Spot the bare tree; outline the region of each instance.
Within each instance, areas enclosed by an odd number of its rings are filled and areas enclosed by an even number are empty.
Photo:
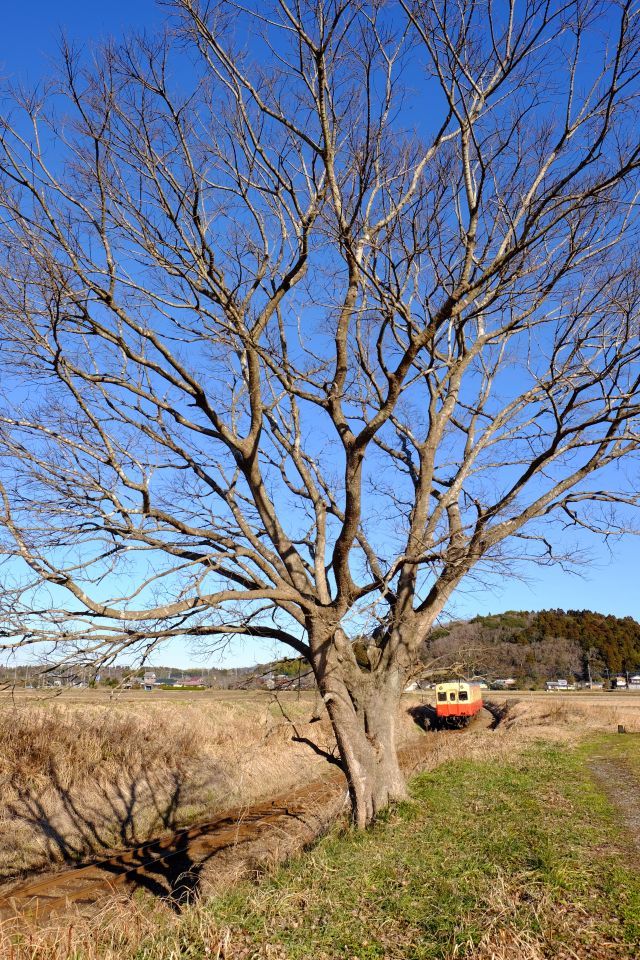
[[[39,95],[14,94],[0,135],[0,321],[3,326],[1,444],[5,646],[50,641],[71,655],[108,659],[127,649],[143,654],[167,637],[264,637],[286,643],[309,661],[332,719],[359,826],[405,790],[393,737],[398,700],[424,640],[457,585],[479,563],[502,563],[508,576],[510,556],[555,559],[551,523],[615,533],[638,496],[627,470],[638,451],[638,106],[640,58],[638,2],[419,0],[273,0],[270,4],[175,0],[164,36],[108,46],[91,60],[65,47],[61,80]],[[352,637],[369,635],[365,658],[355,655]]]

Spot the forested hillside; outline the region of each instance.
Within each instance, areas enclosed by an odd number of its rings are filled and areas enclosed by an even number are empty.
[[[425,649],[425,659],[445,669],[457,663],[465,673],[485,674],[492,677],[512,676],[519,681],[538,683],[554,677],[587,678],[589,670],[595,680],[612,674],[640,671],[640,624],[630,617],[620,618],[584,610],[556,610],[537,612],[515,611],[486,616],[479,616],[470,621],[451,623],[434,630]]]

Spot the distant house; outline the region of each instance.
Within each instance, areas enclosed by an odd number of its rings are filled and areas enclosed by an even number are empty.
[[[51,673],[45,678],[44,685],[48,687],[59,687],[66,686],[69,682],[69,678],[65,675],[61,674],[57,674]]]
[[[510,688],[516,686],[516,680],[513,678],[506,678],[502,679],[495,679],[492,684],[493,688]]]
[[[193,676],[185,678],[181,681],[180,686],[184,687],[197,688],[201,688],[205,686],[205,678],[201,676]]]
[[[145,671],[142,681],[142,685],[144,690],[150,691],[156,686],[157,680],[155,672],[151,671]]]
[[[628,686],[630,690],[640,690],[640,674],[638,675],[634,675],[629,678]]]

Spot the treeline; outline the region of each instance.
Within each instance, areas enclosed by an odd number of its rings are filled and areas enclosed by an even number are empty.
[[[630,617],[620,618],[610,615],[597,614],[587,610],[577,611],[548,610],[531,615],[531,621],[520,634],[513,635],[517,642],[538,642],[547,638],[562,637],[578,642],[583,652],[587,657],[593,650],[608,670],[612,673],[634,671],[640,666],[640,624]]]
[[[425,649],[425,659],[442,662],[445,668],[457,663],[467,672],[497,676],[509,675],[519,680],[536,683],[556,677],[601,679],[612,674],[640,672],[640,624],[630,617],[620,618],[584,610],[568,610],[555,609],[538,612],[514,611],[477,617],[470,621],[452,623],[433,631]]]

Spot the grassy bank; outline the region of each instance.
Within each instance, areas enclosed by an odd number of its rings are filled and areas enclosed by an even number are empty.
[[[211,907],[219,925],[226,930],[231,956],[297,958],[410,958],[431,960],[461,956],[483,958],[637,957],[640,946],[640,877],[616,812],[589,773],[588,758],[613,746],[618,757],[636,756],[638,741],[610,738],[571,750],[547,745],[534,748],[512,763],[499,765],[462,761],[415,779],[412,800],[368,834],[329,837],[312,854],[289,867],[254,891],[242,890]],[[156,957],[152,950],[138,956]]]

